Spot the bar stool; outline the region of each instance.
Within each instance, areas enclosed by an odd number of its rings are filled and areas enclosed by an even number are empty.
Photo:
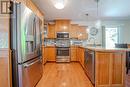
[[[126,73],[128,74],[129,73],[130,65],[130,52],[127,52],[126,55],[126,70],[127,68]],[[115,47],[118,48],[128,48],[127,44],[115,44]]]
[[[129,73],[130,65],[130,52],[127,52],[126,57],[127,55],[126,62],[126,66],[127,70],[126,73],[128,74]]]

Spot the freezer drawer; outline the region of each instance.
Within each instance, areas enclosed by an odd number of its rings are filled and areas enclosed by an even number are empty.
[[[40,59],[35,59],[33,60],[18,66],[19,76],[19,87],[34,87],[38,82],[41,78],[42,76],[43,71],[42,64],[42,60]]]

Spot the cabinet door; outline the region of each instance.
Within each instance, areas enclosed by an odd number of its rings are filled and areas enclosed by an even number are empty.
[[[96,56],[95,65],[96,63],[95,67],[96,77],[95,76],[96,82],[96,87],[109,87],[110,85],[110,75],[109,77],[110,74],[108,73],[112,72],[110,70],[111,64],[110,63],[111,55],[112,54],[108,53],[103,52],[105,53],[100,52],[96,52]]]
[[[112,76],[111,74],[112,78],[112,81],[111,82],[113,87],[116,87],[117,85],[121,87],[123,87],[125,82],[124,81],[125,67],[124,68],[125,64],[125,54],[121,53],[114,53],[112,56],[112,74],[111,72]]]
[[[47,61],[55,61],[56,59],[55,60],[56,56],[56,51],[55,47],[46,47],[45,50],[45,55],[44,53],[45,57],[46,55]]]
[[[44,64],[43,62],[44,65],[47,61],[47,55],[48,57],[47,52],[47,48],[44,47],[43,54],[43,60]]]
[[[125,76],[125,58],[126,60],[125,56],[125,52],[112,52],[114,53],[110,52],[96,52],[96,58],[95,62],[96,66],[95,64],[96,70],[95,68],[96,72],[96,78],[95,76],[96,83],[96,87],[125,87],[125,80],[124,82],[125,78],[124,80]]]
[[[69,32],[70,26],[70,20],[56,20],[56,33],[59,32]]]
[[[72,24],[70,30],[70,38],[78,38],[77,32],[78,28],[78,25],[76,24]]]
[[[83,33],[82,38],[83,40],[88,39],[88,34],[86,28],[85,28],[81,31],[83,32],[82,35]]]
[[[76,52],[77,54],[76,48],[77,47],[71,47],[71,61],[78,61],[77,59],[77,55]]]
[[[83,68],[84,66],[84,50],[85,52],[84,48],[81,48],[82,55],[81,58],[81,62]]]
[[[77,50],[77,59],[81,64],[84,68],[84,48],[78,47]]]
[[[78,46],[77,51],[77,59],[80,63],[81,61],[81,50]]]
[[[47,38],[55,38],[55,24],[49,24],[48,27],[48,31]]]
[[[81,26],[80,25],[77,33],[78,35],[78,39],[83,40],[88,39],[88,36],[86,28],[87,27]]]

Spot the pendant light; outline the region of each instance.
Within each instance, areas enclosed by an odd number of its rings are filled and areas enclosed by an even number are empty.
[[[99,0],[95,0],[97,4],[97,18],[96,25],[95,23],[96,28],[100,28],[101,26],[101,21],[99,17]]]

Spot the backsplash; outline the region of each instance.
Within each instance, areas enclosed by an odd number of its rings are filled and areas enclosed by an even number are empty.
[[[44,45],[47,46],[55,46],[56,44],[56,39],[45,39],[44,41]],[[68,44],[73,45],[75,45],[82,46],[84,42],[83,40],[74,39],[70,39],[70,43]]]
[[[56,41],[54,40],[56,39],[45,39],[44,42],[44,46],[55,46]]]
[[[70,42],[71,45],[80,45],[80,47],[83,43],[83,41],[81,40],[75,39],[71,39]]]

